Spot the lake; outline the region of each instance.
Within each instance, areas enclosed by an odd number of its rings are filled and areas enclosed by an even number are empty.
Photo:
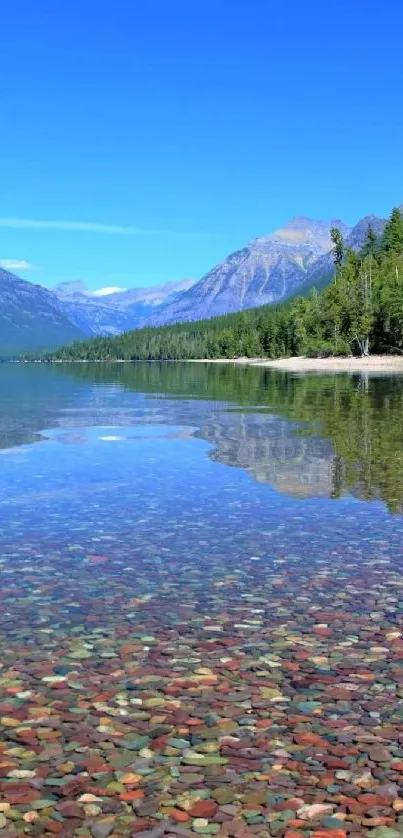
[[[380,838],[403,834],[403,539],[403,377],[294,375],[267,369],[221,364],[151,364],[0,365],[0,623],[0,825],[6,836],[116,836],[147,835],[310,836],[372,835]]]

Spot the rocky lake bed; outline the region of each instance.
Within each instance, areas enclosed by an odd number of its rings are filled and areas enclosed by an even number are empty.
[[[27,835],[100,838],[216,835],[237,838],[342,838],[349,837],[398,838],[403,832],[403,517],[397,507],[400,485],[394,470],[394,499],[384,481],[381,488],[387,500],[364,498],[362,487],[342,491],[338,501],[317,487],[310,458],[335,456],[328,449],[267,414],[210,396],[211,374],[194,365],[188,374],[203,398],[176,394],[163,378],[160,396],[122,387],[117,381],[76,381],[71,392],[62,373],[38,369],[36,383],[56,374],[67,398],[39,399],[47,417],[33,419],[22,400],[15,414],[4,414],[0,506],[1,635],[0,640],[0,835],[9,838]],[[26,424],[26,438],[12,441],[13,415]],[[325,381],[321,399],[334,401],[336,391]],[[374,382],[374,402],[379,412],[381,385]],[[383,457],[381,473],[391,464]],[[309,490],[302,491],[304,474]]]

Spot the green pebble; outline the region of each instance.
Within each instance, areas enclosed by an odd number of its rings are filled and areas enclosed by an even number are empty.
[[[197,733],[196,735],[198,739],[205,740],[212,740],[217,739],[222,736],[224,732],[222,727],[216,726],[210,727],[201,727],[197,729]]]
[[[121,740],[121,747],[129,751],[138,751],[147,746],[150,741],[150,737],[146,736],[141,736],[137,737],[133,737],[129,739],[125,739]],[[186,743],[185,747],[188,747],[188,743]],[[177,741],[182,741],[181,739]]]
[[[296,705],[297,709],[304,713],[310,714],[311,713],[316,709],[321,707],[321,702],[313,701],[307,701],[305,702],[298,702]]]
[[[189,741],[184,739],[174,737],[167,740],[167,746],[181,750],[182,750],[186,748],[189,748]]]
[[[337,818],[330,816],[325,816],[321,821],[321,825],[327,829],[338,829],[342,828],[343,821]]]
[[[54,806],[57,802],[57,798],[53,797],[53,798],[44,799],[40,799],[33,801],[28,805],[34,810],[40,810],[46,808],[50,808]]]
[[[284,822],[286,822],[291,819],[295,818],[295,811],[293,810],[283,810],[282,812],[278,813],[276,813],[279,819],[280,819]]]
[[[108,755],[108,760],[111,764],[111,769],[119,770],[120,768],[124,768],[133,763],[133,753],[129,751],[120,751],[117,753]]]
[[[67,657],[68,657],[72,659],[86,659],[91,657],[91,653],[86,649],[84,648],[80,648],[76,650],[69,653]]]
[[[279,833],[283,834],[284,826],[284,822],[280,821],[274,821],[270,823],[270,834],[274,836],[275,836]]]
[[[227,759],[213,755],[203,755],[202,754],[193,756],[183,757],[183,763],[187,765],[196,766],[225,765],[227,763]]]
[[[224,786],[213,790],[211,794],[214,799],[221,805],[229,804],[233,803],[235,796],[235,791],[231,788],[227,788]],[[191,781],[189,778],[194,775],[187,775],[189,782]]]
[[[67,778],[54,778],[50,777],[50,778],[45,779],[44,784],[46,786],[62,786],[66,784],[66,783],[70,781],[70,778],[66,779]]]
[[[209,726],[213,726],[216,724],[220,717],[217,713],[210,712],[204,716],[203,717],[206,725]]]
[[[125,791],[125,786],[117,781],[112,781],[107,784],[106,789],[109,791],[111,791],[119,794]]]
[[[18,810],[19,809],[12,808],[7,811],[7,818],[11,820],[16,822],[22,820],[23,816],[23,813]]]

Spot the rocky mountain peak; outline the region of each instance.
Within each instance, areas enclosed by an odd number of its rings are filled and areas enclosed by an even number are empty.
[[[79,294],[85,296],[89,294],[86,284],[82,281],[69,281],[61,282],[53,288],[53,292],[61,299],[67,299],[74,295]]]
[[[332,246],[330,235],[331,227],[338,227],[345,236],[350,232],[350,228],[342,221],[338,219],[334,219],[327,221],[314,220],[304,216],[295,216],[283,227],[266,236],[259,237],[254,243],[259,247],[266,247],[272,244],[282,247],[311,249],[314,254],[326,253]]]
[[[338,226],[346,236],[351,230],[344,222],[337,220],[319,221],[298,215],[281,228],[265,236],[261,236],[253,240],[245,247],[230,254],[223,262],[216,266],[188,291],[177,298],[160,306],[147,321],[149,325],[160,325],[181,321],[201,319],[284,300],[296,294],[305,284],[313,264],[330,251],[332,246],[330,231],[333,226]]]
[[[97,334],[110,335],[149,325],[159,325],[208,318],[261,305],[281,302],[296,295],[309,293],[311,287],[323,288],[333,276],[332,244],[330,234],[332,227],[340,228],[348,247],[358,250],[364,244],[369,224],[379,236],[384,229],[385,221],[375,216],[366,216],[352,228],[339,219],[316,220],[299,214],[273,232],[254,239],[219,263],[197,282],[187,279],[158,286],[126,289],[107,287],[92,291],[81,281],[63,282],[50,291],[22,280],[0,269],[0,327],[3,343],[12,349],[16,346],[39,345],[46,332],[40,323],[52,324],[51,330],[47,329],[46,345],[56,344],[84,333],[89,336]]]

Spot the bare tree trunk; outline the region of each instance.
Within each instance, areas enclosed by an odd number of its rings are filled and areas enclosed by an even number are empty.
[[[361,356],[361,357],[365,357],[369,355],[369,338],[367,335],[365,338],[361,339],[356,334],[355,338],[357,342]]]

